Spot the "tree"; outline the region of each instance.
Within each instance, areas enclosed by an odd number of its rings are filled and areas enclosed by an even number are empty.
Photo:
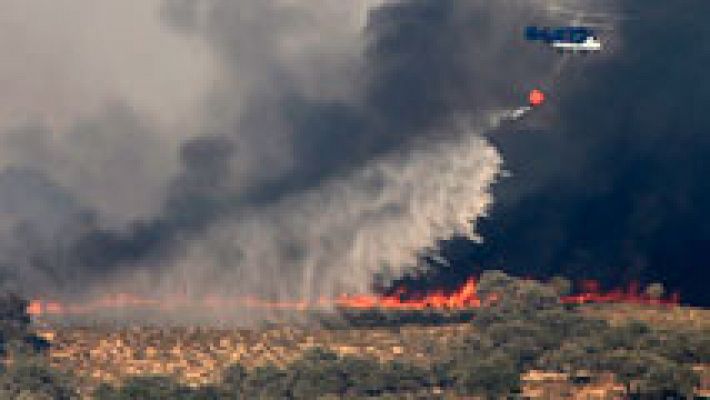
[[[4,371],[0,376],[0,398],[5,399],[13,399],[22,396],[28,396],[25,398],[54,400],[75,399],[77,395],[71,378],[48,367],[41,360],[33,359],[19,359]]]
[[[602,367],[615,373],[627,388],[627,393],[637,395],[643,398],[666,398],[669,394],[680,395],[672,398],[686,398],[692,394],[694,387],[700,382],[697,376],[689,367],[681,365],[659,355],[645,351],[620,349],[609,352],[603,355]]]
[[[666,359],[660,357],[651,363],[651,367],[645,377],[644,384],[641,388],[642,394],[648,398],[693,398],[694,388],[698,386],[700,382],[699,376],[687,365],[681,365]]]
[[[649,343],[649,339],[652,339],[655,334],[647,324],[640,321],[633,320],[619,326],[610,326],[598,332],[594,332],[593,338],[600,341],[604,348],[611,350],[618,349],[634,350],[642,347],[643,343]]]
[[[511,289],[515,282],[515,279],[501,271],[493,270],[495,271],[484,271],[480,277],[477,286],[477,292],[480,298],[485,302],[491,300],[495,300],[510,293]]]
[[[26,312],[28,302],[13,293],[0,295],[0,334],[1,346],[0,350],[4,354],[6,350],[6,344],[11,341],[15,341],[20,342],[28,335],[28,328],[31,321],[30,317]]]
[[[564,311],[564,306],[559,302],[559,297],[552,287],[532,280],[522,280],[513,278],[500,271],[486,271],[481,276],[478,287],[479,295],[486,305],[477,310],[473,317],[472,321],[478,328],[483,329],[497,323],[508,323],[514,320],[521,320],[530,321],[537,318],[547,312]]]
[[[648,296],[653,300],[658,301],[662,298],[665,293],[665,288],[662,283],[653,283],[649,285],[648,285],[645,291]]]
[[[222,375],[222,388],[226,390],[231,393],[237,394],[238,393],[242,393],[244,385],[247,381],[248,376],[248,372],[242,365],[237,363],[232,365],[225,370]]]
[[[520,372],[516,366],[517,361],[501,351],[492,351],[472,357],[461,358],[444,364],[438,365],[435,369],[437,376],[444,379],[441,386],[452,386],[460,395],[472,395],[485,396],[485,398],[496,398],[507,395],[519,389],[520,383]]]
[[[561,276],[555,276],[550,280],[549,285],[554,288],[558,296],[566,296],[571,294],[572,288],[572,284],[570,280]]]
[[[673,331],[663,331],[659,333],[659,339],[656,343],[650,344],[646,344],[647,349],[655,345],[652,350],[678,363],[705,364],[710,363],[710,330],[704,330],[683,332]]]
[[[384,392],[394,393],[411,393],[432,387],[432,382],[429,372],[415,366],[395,361],[384,364],[381,367]]]
[[[577,338],[564,342],[558,349],[544,353],[537,361],[537,366],[543,369],[550,370],[563,371],[569,373],[576,373],[582,371],[602,371],[601,362],[601,357],[605,350],[601,342],[588,337],[583,338]]]
[[[271,364],[256,368],[250,373],[243,387],[244,398],[264,398],[268,399],[275,398],[290,398],[291,378],[287,372]]]

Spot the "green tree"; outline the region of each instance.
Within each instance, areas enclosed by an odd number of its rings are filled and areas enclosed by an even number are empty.
[[[484,271],[480,277],[477,286],[477,292],[480,298],[485,302],[488,300],[496,300],[511,294],[514,290],[513,288],[516,280],[503,272],[496,270],[491,271]]]
[[[691,395],[694,387],[698,384],[699,380],[695,373],[686,366],[681,365],[663,357],[646,351],[618,349],[603,355],[602,367],[615,373],[627,388],[627,393],[640,395],[644,398],[665,398],[661,396],[672,394],[679,394],[685,397]]]
[[[645,348],[650,349],[678,363],[705,364],[710,363],[710,330],[676,331],[662,331],[658,333],[657,341],[650,343],[644,343]]]
[[[348,376],[340,372],[338,356],[335,354],[319,350],[308,353],[302,360],[293,363],[288,369],[291,383],[290,391],[293,397],[300,399],[316,398],[319,396],[327,394],[344,394],[348,388]]]
[[[658,356],[651,364],[651,367],[645,377],[641,390],[643,395],[648,397],[667,398],[693,398],[694,388],[698,386],[700,382],[699,376],[687,365],[682,365]]]
[[[243,393],[248,377],[248,371],[242,365],[237,363],[232,365],[225,370],[222,375],[222,381],[221,388],[234,396]]]
[[[560,276],[555,276],[550,279],[549,285],[554,288],[555,292],[560,296],[566,296],[571,294],[572,288],[572,282],[568,279],[564,277]]]
[[[291,378],[287,372],[273,365],[270,364],[257,368],[249,374],[247,379],[242,387],[245,398],[281,399],[290,397]]]
[[[461,358],[436,366],[435,371],[441,386],[452,388],[462,395],[472,395],[485,396],[485,398],[496,398],[507,395],[518,390],[520,385],[520,372],[517,367],[517,361],[502,351],[492,351],[472,357]]]
[[[415,366],[395,361],[391,361],[381,366],[383,386],[384,391],[390,393],[412,393],[432,387],[432,380],[429,372]]]
[[[652,299],[657,301],[659,300],[664,296],[665,292],[665,288],[663,284],[661,283],[653,283],[647,286],[645,291],[648,296]]]
[[[0,398],[5,399],[13,399],[23,396],[30,396],[25,398],[59,400],[76,398],[76,393],[71,377],[50,368],[44,364],[43,360],[32,358],[21,358],[17,360],[0,375]]]
[[[0,353],[5,354],[7,350],[8,343],[14,342],[19,345],[28,334],[28,328],[31,320],[26,311],[28,302],[13,293],[7,293],[0,296]],[[19,349],[21,348],[15,345],[15,348]]]
[[[631,350],[640,348],[647,340],[653,337],[654,333],[646,323],[634,320],[619,326],[609,327],[593,335],[603,343],[604,347],[611,350],[618,349],[626,349]]]

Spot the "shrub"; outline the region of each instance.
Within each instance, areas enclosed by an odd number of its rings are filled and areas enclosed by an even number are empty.
[[[73,387],[71,378],[52,369],[44,365],[41,360],[29,359],[18,359],[0,375],[0,398],[5,399],[18,398],[21,394],[38,399],[48,399],[59,400],[75,398],[76,392]]]
[[[242,396],[246,398],[266,398],[314,399],[325,396],[334,396],[338,398],[354,396],[378,396],[388,394],[397,394],[414,392],[429,388],[431,380],[429,371],[414,366],[396,362],[381,364],[375,360],[351,357],[340,357],[334,353],[317,348],[304,354],[302,358],[294,362],[284,369],[269,365],[258,368],[250,372],[238,365],[233,366],[226,372],[220,389],[234,396]]]
[[[502,351],[491,351],[472,357],[461,358],[444,364],[440,364],[435,367],[435,372],[441,386],[454,388],[460,395],[476,395],[488,398],[498,397],[511,394],[519,388],[520,371],[517,367],[517,361]]]
[[[100,386],[94,393],[95,399],[108,400],[130,400],[145,399],[168,400],[176,399],[185,400],[193,400],[222,399],[225,393],[216,389],[217,388],[207,387],[199,389],[192,389],[178,383],[169,377],[159,376],[146,376],[142,377],[136,377],[129,379],[120,386],[116,388],[105,384]]]

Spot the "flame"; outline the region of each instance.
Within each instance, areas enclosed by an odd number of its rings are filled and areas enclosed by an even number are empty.
[[[384,296],[365,295],[353,296],[344,295],[338,298],[336,302],[337,306],[352,308],[374,308],[397,309],[421,309],[432,308],[436,309],[463,308],[468,308],[479,307],[481,304],[476,292],[476,279],[470,278],[463,286],[454,292],[449,294],[442,291],[436,291],[426,295],[419,299],[402,299],[406,291],[402,288],[396,290],[394,295]]]
[[[198,301],[198,305],[212,310],[242,308],[300,311],[335,307],[357,309],[397,309],[406,310],[479,308],[482,304],[477,294],[477,281],[472,276],[461,287],[452,292],[439,290],[417,295],[413,294],[405,287],[399,287],[389,295],[362,294],[358,295],[343,294],[335,298],[322,297],[314,301],[297,300],[291,301],[272,301],[261,299],[255,296],[246,296],[230,298],[211,295]],[[32,316],[51,315],[84,315],[113,309],[140,308],[164,311],[173,311],[185,307],[195,306],[195,301],[189,299],[184,295],[178,295],[165,299],[149,299],[126,293],[120,293],[105,296],[95,301],[78,304],[65,304],[54,301],[32,300],[27,307],[27,313]],[[628,303],[644,305],[677,305],[681,302],[678,293],[673,293],[669,298],[653,299],[649,295],[640,293],[638,282],[631,282],[626,289],[617,288],[607,292],[601,290],[599,282],[590,280],[580,282],[581,293],[559,298],[561,302],[567,304],[608,303]],[[497,301],[497,294],[485,301],[484,306]]]
[[[292,301],[270,301],[251,296],[228,298],[210,295],[201,300],[198,304],[209,309],[227,309],[235,307],[280,310],[294,310],[299,311],[332,307],[357,308],[416,309],[434,308],[438,309],[479,307],[480,303],[476,294],[476,281],[471,277],[462,287],[450,294],[440,290],[415,298],[410,298],[405,288],[400,288],[391,295],[353,295],[343,294],[333,300],[323,297],[311,302],[302,300]],[[27,307],[27,313],[32,316],[51,315],[82,315],[112,309],[139,308],[148,308],[165,311],[174,310],[195,304],[184,296],[175,296],[163,301],[138,297],[127,293],[119,293],[112,295],[107,295],[95,301],[78,304],[64,304],[54,301],[32,300]]]
[[[644,305],[668,305],[672,306],[680,304],[680,295],[676,292],[672,293],[669,298],[663,298],[655,299],[644,293],[640,293],[640,286],[638,282],[634,281],[630,282],[627,288],[616,288],[607,292],[603,292],[598,281],[590,280],[580,281],[581,293],[573,295],[561,297],[561,302],[569,304],[604,303],[622,303]]]
[[[27,314],[32,316],[41,315],[42,311],[42,302],[38,300],[34,300],[30,301],[26,308],[26,310]]]

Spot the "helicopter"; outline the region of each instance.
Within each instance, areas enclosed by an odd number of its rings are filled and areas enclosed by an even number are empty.
[[[578,53],[583,53],[598,52],[602,50],[602,44],[595,32],[592,28],[583,26],[572,26],[553,28],[546,27],[528,26],[525,30],[525,38],[529,41],[540,41],[549,45],[554,49],[561,53],[567,52]]]

